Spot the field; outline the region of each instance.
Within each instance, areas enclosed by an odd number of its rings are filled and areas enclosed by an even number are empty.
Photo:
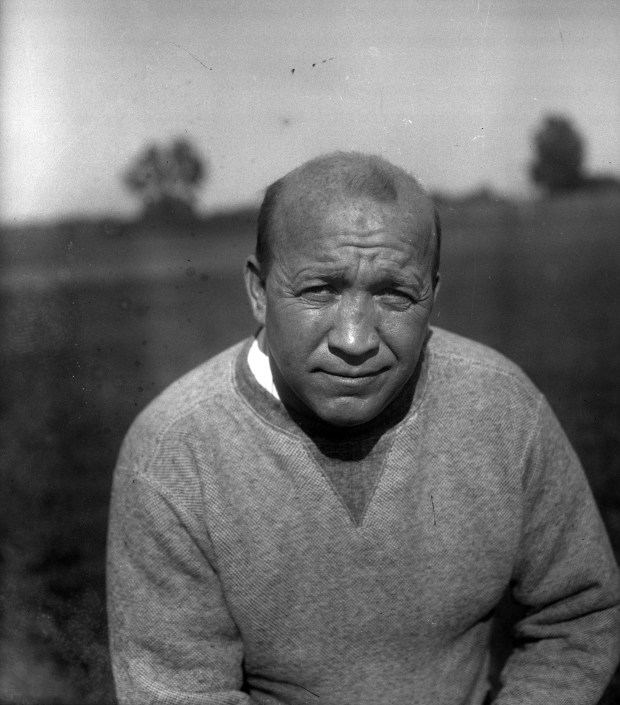
[[[135,415],[166,385],[200,361],[254,331],[240,278],[244,255],[253,248],[253,214],[246,213],[217,218],[185,231],[65,226],[42,231],[2,233],[0,290],[1,440],[0,544],[2,612],[0,626],[0,703],[114,703],[107,650],[104,597],[104,556],[108,498],[112,468],[123,436]],[[489,203],[443,206],[442,288],[433,323],[492,345],[520,364],[550,400],[584,464],[616,552],[620,556],[620,212],[619,198],[591,195],[566,200],[521,204]],[[610,704],[620,700],[620,683],[604,700]]]

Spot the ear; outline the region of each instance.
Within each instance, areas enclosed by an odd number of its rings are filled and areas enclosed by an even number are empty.
[[[440,288],[441,288],[441,277],[439,273],[437,273],[433,294],[433,306],[435,306]]]
[[[247,259],[245,265],[244,275],[246,290],[254,318],[260,325],[264,326],[266,317],[266,299],[265,282],[260,272],[260,267],[256,259],[255,255],[250,255]]]

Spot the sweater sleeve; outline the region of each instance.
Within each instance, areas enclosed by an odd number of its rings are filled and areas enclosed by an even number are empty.
[[[228,611],[210,551],[206,526],[198,517],[199,496],[184,502],[192,490],[181,487],[177,496],[168,488],[142,472],[134,457],[130,462],[127,453],[120,459],[115,473],[109,526],[107,579],[110,646],[115,684],[119,704],[247,705],[253,701],[242,690],[243,679],[242,666],[243,650],[239,632]]]
[[[509,659],[502,674],[502,688],[495,705],[595,705],[612,676],[620,655],[620,622],[619,617],[620,587],[617,567],[607,535],[579,461],[545,399],[540,403],[538,420],[526,461],[523,491],[524,514],[521,545],[512,585],[514,598],[526,608],[526,616],[516,626],[517,647]]]

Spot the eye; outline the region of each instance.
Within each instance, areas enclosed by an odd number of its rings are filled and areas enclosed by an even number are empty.
[[[317,303],[323,303],[331,301],[337,293],[335,289],[331,286],[326,284],[309,287],[301,292],[301,296],[306,300]]]
[[[382,303],[400,310],[403,310],[415,303],[414,298],[408,293],[398,289],[389,288],[382,291],[378,294]]]

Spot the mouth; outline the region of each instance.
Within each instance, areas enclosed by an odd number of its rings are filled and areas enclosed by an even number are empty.
[[[344,370],[346,371],[336,371],[321,369],[316,370],[332,379],[352,384],[368,381],[377,377],[383,373],[388,368],[381,368],[377,370],[363,371]]]

